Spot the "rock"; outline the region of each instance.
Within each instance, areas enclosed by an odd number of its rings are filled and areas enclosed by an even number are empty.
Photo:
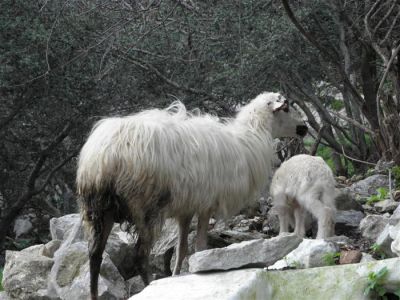
[[[348,210],[361,211],[363,212],[363,208],[361,204],[353,198],[351,194],[349,192],[343,191],[335,198],[335,201],[337,210],[348,211]]]
[[[154,281],[140,293],[130,298],[130,300],[148,300],[171,299],[177,300],[198,299],[217,299],[221,300],[234,299],[261,299],[265,300],[282,299],[348,299],[357,300],[374,299],[363,294],[368,283],[368,275],[372,272],[376,273],[385,267],[389,270],[382,286],[389,292],[394,292],[400,285],[400,258],[379,261],[356,264],[339,265],[339,266],[282,271],[276,272],[257,269],[249,269],[224,272],[201,274],[193,274]]]
[[[189,264],[188,260],[189,256],[193,254],[195,251],[196,231],[193,231],[189,234],[188,239],[188,254],[185,258],[182,263],[181,272],[181,274],[184,274],[189,273]],[[175,251],[172,256],[169,263],[170,269],[171,270],[174,268],[176,260],[176,251]],[[171,274],[164,274],[169,276],[172,275],[172,271],[169,273]],[[167,261],[165,261],[166,257],[164,255],[164,261],[166,265]],[[208,243],[210,243],[210,240],[208,236]]]
[[[391,247],[393,240],[390,235],[390,229],[392,226],[388,224],[387,224],[383,230],[379,235],[376,240],[376,243],[379,247],[380,251],[384,253],[386,257],[395,257],[396,255],[392,252]]]
[[[376,261],[376,259],[374,259],[372,255],[367,253],[362,253],[362,259],[361,257],[360,263],[362,263]]]
[[[99,281],[99,292],[98,290],[99,298],[97,299],[108,300],[126,299],[127,295],[125,282],[108,255],[104,255],[101,267]],[[89,261],[81,267],[79,272],[71,284],[67,289],[63,289],[61,295],[62,299],[68,299],[72,300],[79,299],[89,299],[90,293],[90,284]]]
[[[61,249],[57,254],[56,260],[58,261],[59,265],[58,271],[55,275],[55,279],[57,284],[62,288],[70,285],[77,275],[82,265],[88,261],[88,247],[87,242],[79,242],[73,244],[69,247]],[[62,253],[59,252],[62,251]]]
[[[323,239],[328,242],[332,242],[340,247],[344,247],[349,246],[353,243],[352,242],[347,236],[341,235],[339,236],[334,236]]]
[[[399,203],[395,201],[391,200],[381,200],[383,201],[376,202],[374,205],[376,211],[382,213],[388,212],[391,213],[399,206]]]
[[[110,257],[115,266],[119,269],[122,274],[126,274],[130,272],[133,267],[128,261],[130,262],[132,257],[134,254],[134,247],[136,242],[135,237],[123,230],[119,224],[115,224],[108,238],[106,246],[105,251]]]
[[[341,251],[340,255],[339,264],[347,264],[358,263],[361,261],[362,257],[362,253],[358,250],[343,250],[345,251]]]
[[[398,206],[393,212],[393,213],[390,218],[389,223],[389,224],[394,225],[398,224],[400,221],[400,206]]]
[[[0,300],[12,300],[7,294],[5,291],[1,291],[3,292],[0,292]]]
[[[371,241],[375,241],[379,235],[383,230],[388,223],[389,223],[389,219],[381,216],[379,215],[369,215],[363,219],[360,223],[360,229],[362,236],[370,240]]]
[[[15,234],[15,238],[18,238],[23,235],[27,234],[32,230],[33,226],[30,220],[29,216],[21,216],[16,219],[14,223],[14,227],[13,230]]]
[[[42,251],[42,255],[46,256],[50,258],[52,258],[54,257],[54,253],[58,250],[61,245],[61,240],[53,240],[44,245],[44,247]]]
[[[393,241],[391,245],[391,250],[395,255],[400,256],[400,233],[398,234],[397,235]]]
[[[263,223],[263,226],[262,231],[267,234],[270,235],[275,235],[279,233],[279,228],[280,230],[279,223],[279,219],[277,215],[274,211],[274,209],[270,209],[272,210],[269,210]]]
[[[27,250],[23,252],[13,251],[6,251],[6,262],[3,274],[3,282],[2,282],[4,289],[11,298],[20,299],[48,299],[46,296],[46,292],[48,281],[48,275],[54,263],[52,259],[39,254],[39,247],[34,247],[31,252]]]
[[[224,248],[206,250],[193,254],[189,259],[189,270],[191,273],[211,270],[227,270],[241,267],[256,266],[267,266],[272,264],[300,245],[301,239],[294,235],[282,235],[277,237],[269,239],[260,239],[233,244]]]
[[[290,267],[295,267],[296,269],[309,268],[324,266],[328,265],[332,262],[328,258],[330,254],[334,254],[339,251],[339,247],[332,242],[328,242],[324,240],[304,239],[297,248],[288,254],[281,260],[278,261],[274,264],[268,268],[269,270],[278,269],[282,269]]]
[[[81,218],[79,214],[71,214],[56,218],[52,218],[50,221],[50,232],[52,240],[64,240],[64,239],[71,231],[76,224],[80,222]],[[84,238],[83,229],[81,232],[77,237],[78,240],[84,240]]]
[[[126,288],[128,296],[129,297],[138,293],[142,291],[145,287],[145,286],[140,276],[135,276],[125,282],[126,284]]]
[[[366,201],[369,196],[372,195],[376,194],[376,190],[380,187],[388,187],[389,181],[388,176],[386,175],[376,174],[378,175],[373,175],[357,182],[350,186],[349,188],[345,189],[351,193],[353,197],[358,198],[363,201]]]
[[[393,241],[391,245],[391,250],[395,255],[400,256],[400,223],[399,223],[395,226],[391,226],[389,229],[389,234]]]
[[[338,210],[336,214],[336,216],[335,233],[339,235],[344,234],[348,234],[348,231],[358,229],[359,225],[361,221],[364,217],[364,213],[360,211],[352,210],[345,211],[341,210]]]
[[[392,193],[393,195],[393,200],[398,201],[400,201],[400,190],[396,190]]]

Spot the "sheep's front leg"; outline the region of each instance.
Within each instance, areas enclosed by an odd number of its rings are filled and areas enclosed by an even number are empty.
[[[178,229],[178,244],[176,250],[176,260],[173,272],[173,275],[179,275],[182,265],[182,263],[187,254],[188,248],[188,236],[190,228],[190,224],[193,216],[191,215],[189,216],[184,216],[180,217],[177,219],[179,228]]]
[[[209,220],[211,215],[211,211],[207,211],[200,214],[199,214],[198,218],[197,233],[196,242],[196,246],[195,248],[196,252],[201,251],[207,249],[207,233],[209,224]]]

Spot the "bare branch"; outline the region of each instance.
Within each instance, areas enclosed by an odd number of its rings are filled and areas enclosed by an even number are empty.
[[[337,116],[337,117],[342,119],[350,123],[356,127],[362,130],[371,134],[371,135],[375,135],[375,134],[372,129],[369,128],[365,126],[357,121],[353,119],[343,115],[337,112],[330,110],[328,110],[330,114]]]
[[[76,150],[68,156],[62,161],[58,164],[49,172],[41,186],[34,191],[32,195],[36,195],[42,192],[50,181],[54,174],[66,164],[74,157],[78,154],[78,152],[80,151]]]
[[[38,177],[42,168],[50,153],[59,143],[67,137],[72,127],[72,123],[68,123],[59,134],[60,135],[56,136],[50,144],[42,150],[38,159],[36,162],[34,167],[30,174],[27,182],[27,186],[28,190],[31,194],[35,192],[35,184]]]

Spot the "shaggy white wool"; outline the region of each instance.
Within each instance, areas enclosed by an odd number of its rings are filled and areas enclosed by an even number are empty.
[[[294,214],[295,224],[295,233],[301,236],[305,234],[304,222],[308,211],[318,220],[318,231],[317,238],[324,238],[334,234],[335,199],[338,193],[335,187],[336,183],[332,171],[322,158],[303,154],[297,155],[282,163],[280,167],[275,173],[273,177],[270,189],[274,207],[278,214],[280,221],[280,232],[287,232],[289,228],[289,224]]]
[[[108,234],[101,229],[111,220],[105,218],[102,211],[112,208],[118,211],[112,211],[124,221],[134,222],[141,240],[138,251],[147,257],[152,241],[156,237],[165,217],[175,217],[179,224],[179,239],[177,249],[177,257],[174,274],[178,274],[183,260],[187,252],[187,238],[189,225],[194,214],[198,215],[196,250],[206,249],[208,221],[211,213],[227,216],[234,214],[254,201],[262,188],[269,178],[273,156],[272,137],[305,135],[307,127],[294,110],[290,110],[287,101],[278,93],[263,93],[241,109],[237,117],[222,123],[215,117],[208,114],[189,113],[181,102],[176,102],[164,110],[154,109],[145,111],[126,117],[103,119],[95,125],[79,156],[77,175],[77,185],[82,213],[86,224],[92,231],[93,243],[91,261],[94,267],[98,260],[98,251],[102,251],[100,242],[107,238]],[[96,269],[91,275],[94,283],[98,275]]]

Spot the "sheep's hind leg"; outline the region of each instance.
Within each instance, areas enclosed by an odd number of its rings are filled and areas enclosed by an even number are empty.
[[[89,250],[90,272],[90,291],[92,300],[96,300],[98,297],[98,282],[101,264],[102,262],[102,255],[104,251],[107,240],[112,228],[114,223],[112,211],[105,211],[99,216],[92,218],[91,222],[93,227],[91,233],[91,237],[89,243]]]
[[[318,220],[318,229],[316,239],[323,239],[334,235],[334,223],[335,211],[333,208],[329,207],[323,203],[318,199],[318,193],[314,192],[311,192],[299,197],[299,202],[303,204],[308,211]]]
[[[294,209],[295,227],[294,232],[297,236],[302,237],[306,236],[305,235],[305,224],[306,212],[303,207],[299,205],[296,203],[297,205]]]
[[[188,236],[190,228],[190,224],[193,216],[191,215],[189,216],[183,216],[179,218],[178,219],[179,230],[178,235],[178,239],[177,251],[175,266],[173,271],[173,275],[179,275],[182,265],[182,263],[187,254],[188,250]]]
[[[211,211],[207,211],[200,214],[199,213],[198,220],[197,231],[196,242],[196,246],[195,248],[196,252],[201,251],[207,249],[207,235],[210,217],[211,215]]]

